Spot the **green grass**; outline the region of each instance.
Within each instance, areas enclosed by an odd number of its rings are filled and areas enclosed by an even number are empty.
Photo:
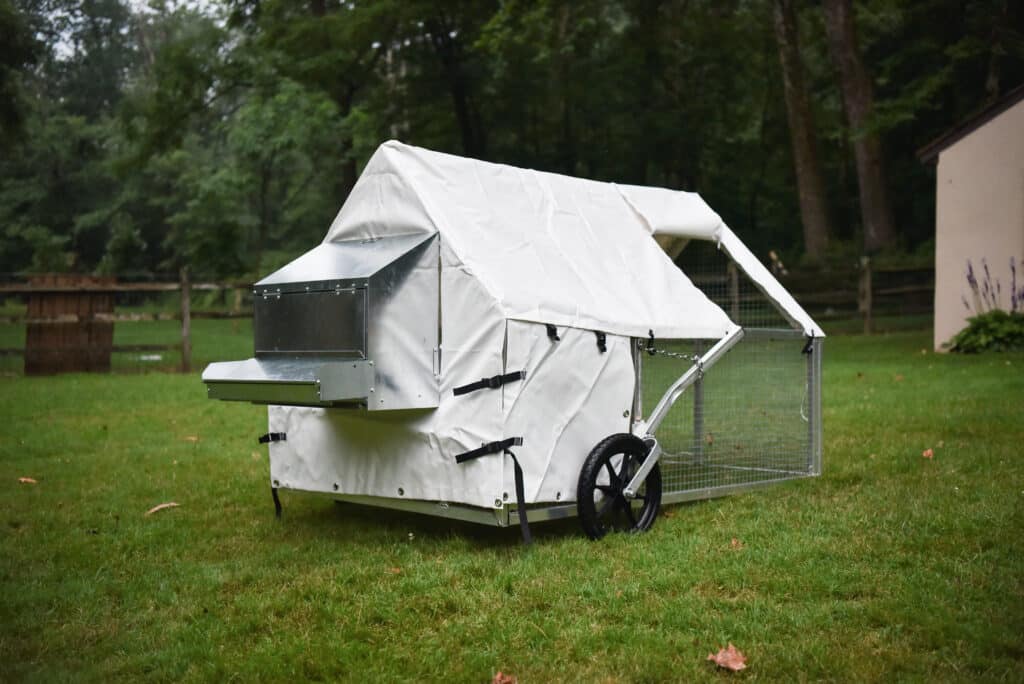
[[[666,509],[650,533],[588,542],[571,522],[535,526],[538,543],[528,551],[519,545],[517,530],[501,530],[332,503],[320,497],[284,493],[284,519],[273,519],[265,451],[254,443],[266,425],[260,407],[207,401],[197,375],[13,377],[0,382],[0,680],[224,680],[489,681],[496,670],[516,673],[522,681],[684,681],[722,678],[704,658],[731,640],[749,657],[748,680],[1024,680],[1024,491],[1024,355],[963,356],[926,354],[927,335],[903,333],[869,338],[830,338],[825,344],[825,475],[748,494]],[[224,338],[225,358],[245,354],[244,342]],[[174,500],[182,506],[144,518],[151,505]],[[19,476],[35,477],[38,485],[18,484]]]

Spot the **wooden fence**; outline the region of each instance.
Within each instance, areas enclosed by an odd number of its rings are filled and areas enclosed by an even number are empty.
[[[190,372],[192,351],[191,322],[193,318],[252,318],[251,310],[241,310],[242,293],[252,288],[249,284],[205,282],[192,283],[187,269],[181,269],[178,282],[124,283],[110,277],[55,275],[34,276],[24,283],[0,285],[0,296],[25,296],[26,314],[0,316],[0,323],[27,325],[25,347],[0,348],[0,356],[25,356],[25,374],[31,375],[78,371],[109,371],[112,352],[142,352],[181,351],[181,372]],[[121,345],[113,345],[113,325],[119,322],[165,321],[180,320],[180,340],[174,343]],[[114,312],[114,295],[126,293],[158,293],[180,292],[180,307],[178,312]],[[194,291],[235,291],[233,306],[231,311],[191,311],[191,298]]]
[[[181,351],[181,372],[190,372],[192,364],[192,320],[204,318],[231,319],[252,318],[251,308],[242,308],[243,294],[252,288],[248,283],[192,282],[187,269],[182,269],[177,282],[125,283],[115,279],[86,276],[37,276],[23,283],[0,285],[0,296],[23,296],[27,301],[26,313],[22,315],[0,315],[0,323],[27,325],[25,348],[0,348],[0,356],[25,356],[25,374],[45,374],[72,371],[109,371],[111,353]],[[873,332],[875,315],[909,315],[931,313],[934,288],[934,271],[930,269],[878,269],[865,257],[857,269],[823,272],[795,272],[779,276],[780,280],[811,315],[821,320],[861,318],[865,334]],[[113,325],[119,322],[165,321],[180,320],[180,339],[174,343],[113,345]],[[176,291],[180,296],[180,306],[177,312],[115,312],[115,295],[130,293],[152,294]],[[193,311],[191,307],[192,292],[227,291],[234,293],[231,310]],[[738,298],[736,274],[732,273],[728,291]],[[735,317],[738,304],[734,302],[731,315]]]

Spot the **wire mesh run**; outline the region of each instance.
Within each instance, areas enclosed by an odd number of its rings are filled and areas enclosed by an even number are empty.
[[[660,465],[666,501],[693,498],[775,481],[814,475],[820,473],[820,339],[809,345],[801,330],[795,329],[739,269],[709,243],[697,243],[696,254],[688,254],[685,269],[693,282],[745,329],[744,338],[704,373],[703,377],[685,391],[658,427],[656,436],[662,448]],[[642,357],[643,407],[651,409],[663,394],[692,364],[682,357],[704,354],[716,340],[682,340],[657,343],[665,353]]]

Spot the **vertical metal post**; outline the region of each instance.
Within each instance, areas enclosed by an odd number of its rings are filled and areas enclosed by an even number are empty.
[[[188,267],[181,267],[180,274],[181,304],[181,372],[186,373],[190,372],[191,366],[191,328],[190,305],[191,286],[189,276]]]
[[[703,435],[704,429],[704,405],[703,376],[701,375],[696,380],[693,385],[693,449],[695,457],[699,462],[702,461],[704,439]],[[703,346],[698,340],[695,344],[695,355],[702,356],[704,351]]]
[[[807,406],[808,440],[807,467],[808,473],[817,475],[821,474],[822,438],[821,401],[821,361],[822,341],[819,337],[811,341],[810,352],[807,356]]]

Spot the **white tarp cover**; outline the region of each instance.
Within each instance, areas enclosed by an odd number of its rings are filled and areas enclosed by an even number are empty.
[[[642,189],[483,162],[422,149],[391,141],[379,146],[332,225],[324,241],[339,241],[438,231],[467,270],[497,302],[507,319],[547,323],[632,336],[646,336],[650,329],[660,338],[720,338],[733,326],[725,313],[696,288],[663,252],[652,237],[653,228],[631,196],[643,194],[645,206],[650,203]],[[674,214],[675,223],[706,232],[707,226],[721,221],[696,194],[661,190],[676,199]]]
[[[281,488],[500,507],[515,500],[511,458],[496,453],[457,465],[455,455],[504,438],[523,437],[523,444],[514,450],[523,467],[527,502],[573,502],[581,465],[592,447],[608,435],[629,430],[635,382],[630,337],[645,337],[652,328],[658,338],[722,338],[736,326],[677,269],[652,238],[656,233],[718,241],[766,294],[810,333],[819,329],[697,194],[596,182],[465,159],[388,141],[377,150],[332,225],[325,243],[439,232],[440,349],[437,368],[440,391],[436,410],[384,411],[270,406],[269,431],[287,433],[287,440],[270,444],[271,477]],[[452,389],[486,377],[525,369],[526,380],[455,397]],[[395,338],[394,349],[429,353],[433,341]],[[395,302],[408,316],[432,309],[431,302]],[[607,332],[606,351],[599,351],[594,330]],[[544,324],[557,325],[558,341],[550,338]]]

